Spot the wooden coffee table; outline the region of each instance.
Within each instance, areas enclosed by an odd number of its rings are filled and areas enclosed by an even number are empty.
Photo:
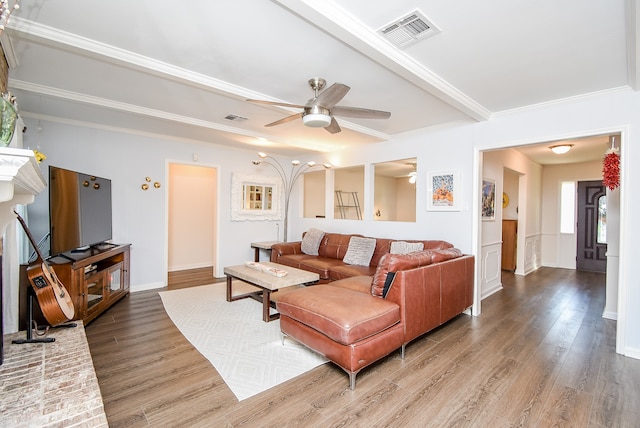
[[[275,307],[275,303],[271,301],[271,293],[278,291],[279,289],[298,285],[306,285],[316,283],[319,279],[319,275],[314,273],[270,262],[263,262],[260,264],[287,271],[287,276],[280,277],[254,269],[245,265],[230,266],[224,268],[224,272],[227,278],[226,300],[229,302],[245,298],[251,298],[263,303],[263,321],[268,322],[279,318],[279,314],[270,315],[270,308]],[[234,278],[246,282],[259,288],[260,290],[254,292],[233,296],[232,289],[232,282]]]

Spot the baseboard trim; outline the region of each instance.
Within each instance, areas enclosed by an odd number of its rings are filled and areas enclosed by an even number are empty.
[[[130,287],[130,292],[135,292],[146,291],[161,288],[166,287],[166,284],[161,282],[155,282],[153,283],[149,283],[136,285]]]

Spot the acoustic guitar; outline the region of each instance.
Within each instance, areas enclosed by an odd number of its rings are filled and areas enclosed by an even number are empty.
[[[27,275],[35,293],[43,315],[48,322],[53,326],[69,321],[74,318],[74,305],[69,294],[53,270],[44,259],[39,249],[24,220],[18,213],[14,211],[37,254],[37,259],[26,268]]]

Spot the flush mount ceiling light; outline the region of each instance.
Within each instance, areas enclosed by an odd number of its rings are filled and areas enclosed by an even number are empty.
[[[559,145],[551,146],[550,149],[556,154],[563,154],[568,152],[573,146],[573,144],[563,144]]]

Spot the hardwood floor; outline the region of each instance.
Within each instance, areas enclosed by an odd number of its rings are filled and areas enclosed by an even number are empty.
[[[476,317],[462,315],[408,345],[404,361],[397,352],[358,374],[356,391],[349,390],[347,374],[329,362],[295,379],[239,403],[215,370],[181,335],[167,316],[156,291],[134,293],[116,305],[87,327],[86,331],[110,427],[166,426],[239,427],[268,426],[459,427],[563,426],[572,427],[637,427],[640,413],[640,361],[615,354],[615,321],[602,319],[605,275],[561,269],[543,268],[525,277],[504,273],[504,289],[484,300],[482,316]]]
[[[213,266],[193,269],[169,272],[168,275],[168,289],[172,289],[202,285],[210,284],[217,281],[213,274],[214,269]]]

